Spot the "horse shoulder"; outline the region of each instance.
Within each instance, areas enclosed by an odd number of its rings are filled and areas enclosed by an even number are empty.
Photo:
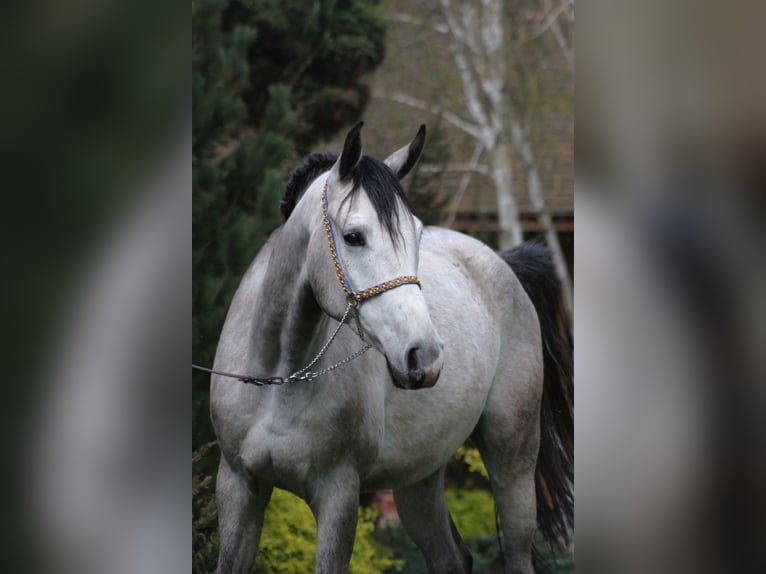
[[[241,279],[230,304],[221,332],[216,352],[215,363],[216,368],[225,370],[236,364],[241,364],[242,355],[249,349],[249,335],[258,305],[260,290],[273,248],[275,237],[279,234],[278,229],[256,255]]]
[[[240,372],[242,364],[246,364],[250,348],[252,322],[257,315],[259,287],[265,273],[273,246],[275,232],[255,257],[243,276],[230,304],[217,347],[213,368],[223,371]],[[252,416],[257,412],[255,388],[231,379],[211,375],[210,410],[212,421],[222,449],[230,442],[232,447],[243,440]]]

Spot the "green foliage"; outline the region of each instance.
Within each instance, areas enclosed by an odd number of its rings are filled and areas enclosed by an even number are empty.
[[[460,534],[473,556],[473,574],[488,574],[503,571],[496,534],[494,515],[494,501],[488,490],[480,489],[447,488],[445,494],[450,513]],[[394,552],[395,557],[405,559],[405,569],[408,574],[426,574],[427,570],[422,554],[401,528],[391,528],[378,534]]]
[[[243,0],[233,4],[228,16],[232,23],[249,22],[260,31],[250,52],[250,69],[253,88],[246,93],[244,99],[252,114],[266,105],[265,92],[257,87],[258,80],[265,78],[290,86],[293,97],[292,104],[297,117],[292,132],[299,153],[306,153],[318,139],[330,139],[341,125],[349,125],[359,119],[371,96],[363,78],[379,65],[384,56],[385,34],[384,15],[377,2],[369,0],[318,0],[312,3],[301,0]]]
[[[275,489],[266,514],[266,521],[259,552],[257,565],[262,571],[275,574],[300,574],[313,571],[315,566],[315,543],[316,529],[314,517],[308,506],[302,500],[283,490]],[[392,558],[390,550],[378,544],[373,537],[378,510],[374,508],[360,508],[355,543],[350,566],[350,574],[377,574],[387,569],[401,570],[403,563]]]
[[[488,479],[488,473],[478,450],[474,447],[463,445],[460,446],[453,457],[455,459],[463,462],[467,465],[469,472],[475,472]]]
[[[458,488],[448,488],[444,491],[448,507],[459,532],[474,556],[474,572],[496,572],[498,564],[502,563],[496,538],[495,503],[491,492],[485,488],[465,488],[465,484],[473,482],[464,478]],[[539,531],[535,540],[535,549],[546,563],[553,566],[558,574],[574,571],[574,557],[570,550],[563,548],[552,549],[543,539],[542,535]],[[488,479],[488,474],[479,452],[476,448],[465,444],[458,448],[452,460],[458,462],[471,473]]]
[[[269,574],[301,574],[314,571],[316,529],[314,516],[304,501],[283,490],[275,489],[268,507],[257,560],[257,571]],[[210,574],[216,570],[219,543],[214,481],[212,474],[207,471],[205,461],[217,453],[212,441],[192,453],[192,524],[193,574]],[[379,513],[378,509],[373,507],[360,507],[354,548],[350,568],[350,574],[378,574],[383,571],[400,572],[404,564],[403,560],[394,559],[390,550],[374,540],[375,522]]]
[[[474,572],[498,572],[503,561],[500,555],[495,518],[495,505],[493,496],[487,489],[446,489],[445,495],[449,509],[459,533],[474,556]],[[574,555],[565,548],[552,549],[544,541],[539,531],[535,540],[535,548],[545,563],[554,568],[553,572],[560,574],[574,571]]]
[[[257,563],[259,571],[287,574],[310,572],[314,570],[315,550],[315,522],[312,512],[304,502],[284,490],[275,489],[266,512],[265,527],[262,534]]]
[[[374,0],[318,0],[312,3],[299,0],[195,0],[192,5],[192,84],[194,129],[192,147],[193,185],[193,321],[192,354],[196,362],[210,366],[227,309],[240,278],[272,230],[280,224],[279,201],[286,176],[283,166],[297,151],[302,153],[321,138],[328,138],[359,119],[370,96],[362,78],[382,61],[385,29],[382,11]],[[214,438],[208,415],[208,375],[193,373],[193,447],[198,447]]]
[[[464,489],[446,489],[445,494],[447,504],[456,526],[461,536],[466,540],[485,537],[494,536],[496,531],[495,522],[495,510],[494,499],[489,491],[481,489],[468,490]]]
[[[356,539],[350,566],[350,574],[378,574],[383,571],[390,572],[401,572],[405,565],[404,561],[394,558],[391,550],[375,541],[374,535],[377,518],[379,514],[379,509],[372,507],[362,507],[359,511]]]
[[[203,462],[210,454],[215,443],[211,442],[192,453],[192,541],[193,557],[192,562],[193,574],[207,574],[215,571],[216,567],[219,542],[217,524],[217,511],[215,501],[215,491],[213,477],[205,473]]]

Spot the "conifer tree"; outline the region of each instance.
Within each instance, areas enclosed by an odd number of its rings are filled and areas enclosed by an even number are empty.
[[[360,118],[370,96],[363,78],[382,61],[385,35],[383,14],[374,0],[321,0],[315,3],[298,0],[196,0],[192,3],[193,183],[193,327],[192,352],[195,362],[211,365],[228,305],[243,273],[271,231],[280,224],[279,199],[286,174],[283,168],[287,159],[306,152],[322,138],[328,138]],[[193,373],[193,447],[198,447],[213,438],[208,413],[208,375]]]

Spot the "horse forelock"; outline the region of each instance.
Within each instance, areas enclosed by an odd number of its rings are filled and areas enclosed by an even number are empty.
[[[398,228],[400,207],[411,213],[411,207],[407,197],[396,175],[382,162],[368,156],[363,156],[352,173],[353,185],[349,194],[344,198],[343,202],[352,201],[358,194],[360,189],[364,189],[378,217],[379,221],[396,245],[401,235]]]
[[[394,242],[400,236],[398,228],[400,207],[411,213],[411,206],[398,178],[382,161],[363,155],[351,174],[353,184],[350,192],[342,201],[353,201],[362,188],[367,194],[381,224]],[[331,168],[337,159],[337,155],[332,153],[313,153],[307,158],[307,162],[295,170],[286,184],[280,206],[285,221],[289,218],[302,195],[317,177]]]

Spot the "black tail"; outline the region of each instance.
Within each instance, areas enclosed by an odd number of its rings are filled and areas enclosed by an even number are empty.
[[[544,361],[544,384],[541,409],[541,441],[536,470],[536,484],[538,524],[547,542],[555,549],[561,542],[568,543],[574,526],[574,512],[573,489],[574,480],[573,365],[573,344],[554,266],[549,248],[537,242],[528,242],[500,254],[516,274],[535,307],[539,318],[542,337]]]

